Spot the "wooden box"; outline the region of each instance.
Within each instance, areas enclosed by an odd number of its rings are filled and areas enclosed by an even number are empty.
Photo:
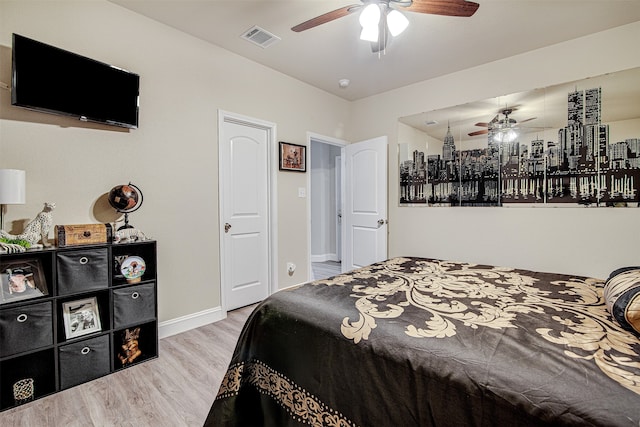
[[[112,229],[111,224],[81,224],[77,225],[55,225],[55,238],[57,247],[61,247],[92,244],[99,244],[110,243],[112,240]]]

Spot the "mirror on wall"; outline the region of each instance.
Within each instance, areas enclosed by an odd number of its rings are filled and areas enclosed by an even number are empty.
[[[640,67],[614,73],[474,102],[400,118],[398,138],[399,164],[399,205],[404,206],[545,206],[638,207],[640,200]]]

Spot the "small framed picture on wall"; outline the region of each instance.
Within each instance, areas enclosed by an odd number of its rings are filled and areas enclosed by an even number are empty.
[[[279,158],[280,170],[300,172],[306,172],[306,146],[288,143],[284,142],[280,142]]]

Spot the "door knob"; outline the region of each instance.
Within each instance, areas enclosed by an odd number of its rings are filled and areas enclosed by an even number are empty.
[[[225,233],[228,233],[232,226],[228,223],[225,223],[224,227],[225,231]]]
[[[385,224],[389,222],[388,221],[383,219],[379,219],[377,223],[378,225],[378,227],[380,227]]]

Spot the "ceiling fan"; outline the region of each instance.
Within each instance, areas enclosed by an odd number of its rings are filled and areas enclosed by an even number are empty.
[[[352,4],[315,17],[291,28],[295,32],[301,32],[329,22],[361,10],[360,21],[363,28],[360,39],[371,41],[371,46],[374,53],[385,49],[389,33],[394,36],[398,35],[407,27],[408,21],[401,11],[449,16],[466,17],[472,16],[479,7],[479,3],[463,0],[361,0],[362,4]]]
[[[501,142],[513,142],[517,137],[518,124],[521,124],[536,119],[535,116],[519,122],[509,116],[518,109],[516,107],[507,107],[500,110],[496,116],[488,123],[482,122],[475,123],[475,126],[488,128],[469,133],[468,136],[475,136],[485,134],[492,132],[494,141]],[[505,118],[499,118],[501,113]]]

